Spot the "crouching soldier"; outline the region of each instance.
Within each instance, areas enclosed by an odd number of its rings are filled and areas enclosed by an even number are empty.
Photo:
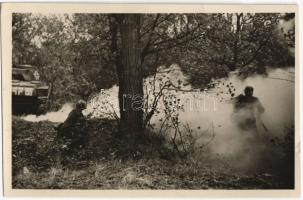
[[[58,125],[57,130],[57,137],[60,143],[61,142],[63,143],[62,148],[70,151],[83,148],[86,144],[88,140],[88,135],[86,132],[86,119],[82,112],[86,108],[86,104],[84,100],[79,100],[76,104],[76,108],[71,111],[68,116],[66,120],[62,123]]]

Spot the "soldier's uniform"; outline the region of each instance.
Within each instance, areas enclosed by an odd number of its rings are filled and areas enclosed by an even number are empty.
[[[87,136],[85,129],[86,129],[86,120],[83,114],[82,115],[82,110],[85,109],[86,105],[84,101],[80,101],[76,104],[76,108],[70,112],[66,120],[61,124],[57,127],[57,136],[61,141],[65,147],[69,149],[78,148],[82,148],[86,143],[88,139]]]
[[[251,90],[251,94],[244,92],[247,94],[245,95],[240,95],[235,98],[234,107],[234,115],[236,115],[236,120],[238,127],[242,129],[243,130],[255,130],[256,132],[257,126],[257,118],[260,114],[264,112],[264,108],[258,98],[252,96],[253,89],[252,87],[248,87],[244,90]]]

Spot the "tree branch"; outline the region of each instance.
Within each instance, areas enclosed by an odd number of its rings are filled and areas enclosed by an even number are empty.
[[[241,67],[242,68],[248,65],[255,60],[255,59],[259,53],[262,48],[266,45],[269,40],[271,36],[271,34],[269,34],[265,41],[259,45],[259,46],[255,52],[255,53],[248,61],[244,63]]]

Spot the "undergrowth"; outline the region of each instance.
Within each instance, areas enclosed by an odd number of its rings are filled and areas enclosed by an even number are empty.
[[[108,120],[90,120],[88,133],[89,143],[85,149],[78,149],[67,155],[60,154],[60,146],[55,139],[56,133],[54,128],[57,124],[50,122],[29,122],[13,117],[13,149],[12,153],[13,159],[13,188],[54,189],[231,189],[284,188],[289,186],[284,182],[271,174],[261,173],[249,174],[244,174],[240,172],[229,170],[227,166],[219,167],[217,162],[214,164],[204,160],[195,159],[189,156],[185,157],[180,157],[176,151],[169,144],[164,136],[158,135],[152,132],[146,132],[145,135],[146,140],[136,147],[137,151],[127,151],[125,142],[118,133],[117,126],[114,121]]]

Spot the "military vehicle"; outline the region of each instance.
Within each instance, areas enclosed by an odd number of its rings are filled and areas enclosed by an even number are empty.
[[[47,110],[49,103],[50,87],[44,82],[40,81],[40,76],[36,67],[29,65],[13,65],[12,72],[12,110],[13,114],[42,114]]]

